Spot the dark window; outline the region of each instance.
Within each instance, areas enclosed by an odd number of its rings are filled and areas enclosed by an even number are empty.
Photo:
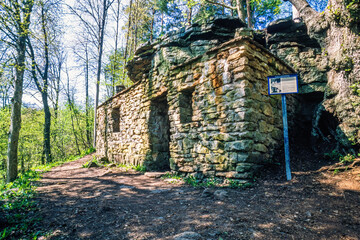
[[[183,123],[188,123],[192,122],[193,110],[192,106],[193,100],[193,94],[194,90],[192,89],[188,90],[187,90],[180,92],[179,98],[180,116],[180,122]]]
[[[120,132],[120,110],[119,108],[115,108],[113,109],[112,110],[112,118],[113,132]]]

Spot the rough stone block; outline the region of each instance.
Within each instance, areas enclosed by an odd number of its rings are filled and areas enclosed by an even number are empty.
[[[248,152],[246,151],[251,151],[253,147],[253,143],[255,143],[251,140],[240,140],[242,141],[238,141],[225,143],[225,150],[228,151],[243,151]]]

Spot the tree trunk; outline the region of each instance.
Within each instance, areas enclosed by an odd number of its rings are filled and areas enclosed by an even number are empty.
[[[236,0],[236,7],[239,19],[243,22],[245,23],[245,17],[244,10],[242,2],[242,0]]]
[[[18,172],[18,143],[21,126],[21,110],[23,90],[23,81],[25,66],[26,37],[27,36],[20,36],[17,43],[17,52],[15,81],[14,94],[12,99],[11,118],[11,122],[8,141],[7,164],[7,183],[14,181],[16,179]]]
[[[250,0],[246,0],[247,12],[247,17],[248,25],[247,23],[248,27],[248,28],[252,28],[252,16],[251,9]]]
[[[49,106],[48,101],[48,96],[47,91],[42,93],[42,98],[44,110],[45,119],[44,120],[44,129],[43,133],[44,137],[42,161],[44,165],[45,161],[48,163],[52,161],[51,150],[50,138],[51,128],[51,115]]]
[[[88,49],[86,44],[85,55],[85,110],[86,134],[87,142],[89,149],[91,145],[91,138],[90,119],[90,113],[89,94],[89,62]]]
[[[150,29],[150,42],[154,41],[153,40],[154,25],[155,19],[155,14],[156,12],[154,7],[152,10],[152,15]]]
[[[108,2],[109,1],[105,0],[103,2],[103,9],[102,16],[100,24],[99,40],[98,45],[98,59],[97,68],[96,89],[95,101],[94,112],[94,128],[93,147],[96,148],[96,139],[97,119],[96,114],[99,101],[100,83],[101,75],[102,59],[103,51],[104,35],[106,22],[108,6]]]
[[[114,64],[112,64],[113,71],[112,76],[112,94],[111,96],[115,95],[116,91],[115,87],[116,81],[117,71],[116,67],[118,62],[118,37],[119,33],[120,17],[120,0],[118,0],[117,3],[116,20],[116,25],[115,42],[115,59]]]
[[[11,182],[15,180],[17,176],[18,172],[18,143],[21,126],[21,112],[23,89],[23,80],[25,68],[26,40],[29,33],[30,19],[31,14],[34,2],[30,1],[28,2],[24,2],[22,7],[19,3],[12,5],[16,9],[11,13],[15,13],[15,16],[12,16],[15,20],[14,26],[16,30],[16,32],[9,33],[15,36],[16,42],[15,41],[16,49],[16,57],[14,87],[14,94],[12,99],[11,116],[11,120],[8,140],[7,163],[7,177],[6,181]],[[9,10],[7,14],[11,14]]]
[[[187,18],[187,25],[190,26],[191,26],[192,20],[192,7],[188,7]]]
[[[50,163],[52,161],[51,150],[50,136],[51,128],[51,115],[48,102],[48,91],[49,87],[48,85],[49,59],[49,47],[47,26],[47,16],[46,16],[44,7],[43,5],[41,18],[42,20],[42,28],[44,36],[44,57],[45,62],[43,78],[43,87],[41,90],[42,99],[43,103],[45,119],[44,120],[44,146],[42,159],[43,158],[45,157],[46,163]]]
[[[128,25],[127,29],[128,29],[126,37],[125,52],[124,56],[125,66],[127,61],[128,55],[129,46],[130,34],[132,22],[132,10],[133,0],[130,0],[129,7],[129,16]]]

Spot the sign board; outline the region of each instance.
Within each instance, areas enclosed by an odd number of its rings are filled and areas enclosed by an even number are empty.
[[[284,133],[284,142],[285,158],[285,162],[286,174],[287,180],[291,180],[292,176],[291,177],[290,158],[289,144],[288,129],[288,125],[286,105],[286,95],[284,94],[298,93],[298,74],[288,74],[290,75],[268,76],[268,91],[269,95],[281,95],[282,103],[282,109]]]
[[[269,95],[284,94],[298,93],[298,75],[296,74],[291,74],[289,75],[269,76],[268,79],[268,91]]]

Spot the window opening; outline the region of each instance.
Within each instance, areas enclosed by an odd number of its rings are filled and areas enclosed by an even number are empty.
[[[116,108],[112,109],[112,122],[113,132],[120,132],[120,108]]]
[[[193,112],[193,106],[192,108],[193,102],[193,97],[194,89],[189,89],[191,90],[187,90],[180,92],[179,98],[180,116],[180,122],[183,123],[188,123],[192,122]]]

